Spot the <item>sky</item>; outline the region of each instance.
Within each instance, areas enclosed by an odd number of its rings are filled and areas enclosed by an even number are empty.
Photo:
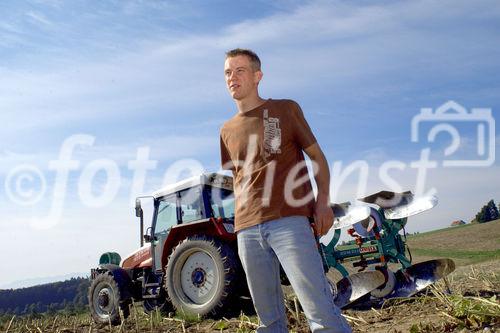
[[[435,209],[409,219],[408,232],[425,231],[448,226],[455,219],[470,221],[488,200],[500,201],[500,164],[497,157],[500,136],[493,126],[500,117],[500,4],[495,1],[202,1],[110,1],[8,0],[0,2],[0,155],[0,251],[5,270],[0,275],[0,288],[14,281],[90,271],[104,251],[118,251],[123,257],[139,246],[139,225],[133,211],[133,197],[150,193],[173,180],[171,175],[186,176],[183,165],[197,165],[200,170],[215,172],[219,170],[219,128],[236,113],[236,108],[226,89],[223,76],[224,52],[237,47],[254,49],[262,60],[264,77],[259,89],[262,98],[291,98],[299,103],[331,167],[331,197],[334,202],[349,201],[382,190],[411,190],[422,195],[432,193],[440,199]],[[134,166],[139,155],[148,161],[143,183],[137,181]],[[417,118],[424,107],[433,113],[458,114],[459,118]],[[412,141],[412,119],[416,125],[417,141]],[[59,158],[69,151],[71,162],[61,162]]]

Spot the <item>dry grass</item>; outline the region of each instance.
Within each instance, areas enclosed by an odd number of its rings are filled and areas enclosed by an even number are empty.
[[[466,264],[482,261],[500,259],[500,220],[479,224],[470,224],[442,229],[430,232],[413,235],[408,238],[408,244],[414,254],[429,257],[450,257],[459,261],[459,263]]]
[[[448,295],[446,284],[441,280],[424,293],[414,297],[387,301],[381,307],[364,310],[344,310],[344,315],[353,328],[354,332],[371,332],[375,333],[396,332],[424,333],[429,332],[476,332],[500,330],[500,304],[498,299],[500,291],[500,262],[496,261],[458,268],[449,278],[449,284],[453,292]],[[198,317],[178,315],[174,317],[163,317],[158,311],[146,315],[139,304],[134,304],[130,317],[119,326],[104,325],[98,328],[92,321],[89,314],[83,314],[71,316],[60,315],[37,318],[23,317],[13,317],[0,328],[0,332],[12,333],[31,332],[55,332],[59,333],[82,332],[88,333],[95,332],[135,333],[144,332],[190,333],[199,332],[228,332],[247,333],[254,332],[258,324],[257,318],[243,313],[234,318],[224,318],[217,320],[203,320]],[[306,319],[295,297],[289,293],[285,301],[289,322],[289,332],[304,333],[309,332]]]
[[[400,332],[422,333],[431,332],[467,332],[500,331],[500,260],[477,262],[472,265],[465,265],[467,261],[454,259],[459,266],[448,278],[452,293],[447,293],[447,287],[442,279],[424,293],[414,297],[387,301],[383,306],[366,310],[352,309],[344,311],[344,315],[353,328],[354,332],[369,332],[373,333]],[[244,333],[255,332],[258,322],[256,316],[243,313],[233,318],[224,318],[216,320],[180,315],[165,318],[158,312],[145,315],[140,304],[134,304],[130,317],[119,326],[106,325],[98,327],[93,323],[88,313],[70,316],[61,314],[49,316],[44,314],[40,318],[26,317],[12,317],[0,324],[0,332],[12,333],[31,332],[83,333],[102,332],[152,332],[183,333],[206,332],[231,332]],[[459,248],[466,251],[483,251],[498,250],[500,237],[500,222],[489,224],[450,228],[412,237],[409,242],[413,247],[424,246],[431,250],[443,250],[444,243],[448,245],[447,252]],[[294,294],[288,294],[285,302],[288,316],[290,332],[301,333],[309,332],[307,321]],[[414,254],[414,263],[428,258]],[[487,243],[478,245],[479,242]]]

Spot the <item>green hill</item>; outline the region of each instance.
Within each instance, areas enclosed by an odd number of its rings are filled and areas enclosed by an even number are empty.
[[[65,309],[71,311],[84,307],[87,303],[87,291],[90,283],[88,279],[84,278],[73,278],[65,281],[52,283],[17,289],[0,290],[0,316],[3,314],[14,314],[18,315],[37,314],[48,312],[53,312]]]
[[[409,236],[407,242],[413,256],[414,262],[430,259],[446,257],[452,259],[459,265],[466,265],[484,261],[500,259],[500,219],[494,221],[478,224],[468,224],[459,226],[455,226]]]

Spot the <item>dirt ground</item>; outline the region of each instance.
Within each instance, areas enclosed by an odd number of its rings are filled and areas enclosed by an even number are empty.
[[[382,304],[363,304],[343,310],[343,314],[351,324],[354,332],[388,333],[407,332],[415,333],[426,332],[500,332],[500,260],[493,256],[487,261],[467,265],[468,260],[453,257],[457,267],[447,278],[448,286],[441,280],[432,287],[412,298],[394,299]],[[40,319],[14,318],[10,322],[0,326],[0,332],[67,332],[156,332],[187,333],[208,332],[243,333],[255,332],[257,321],[250,299],[240,299],[237,305],[226,318],[202,320],[198,318],[165,318],[158,313],[149,315],[144,314],[140,303],[135,303],[130,317],[119,326],[96,327],[88,313],[77,316],[65,316],[45,317]],[[489,251],[497,253],[500,248],[500,221],[492,223],[439,230],[423,236],[419,235],[408,240],[410,247],[431,250]],[[290,332],[302,333],[309,332],[306,319],[290,288],[285,287],[287,298],[286,303]],[[416,254],[413,258],[413,263],[438,258]],[[336,281],[342,276],[334,271],[327,274],[331,280]]]
[[[476,327],[464,319],[460,320],[449,315],[451,308],[429,290],[411,299],[393,300],[382,305],[378,304],[371,306],[360,306],[342,311],[353,328],[353,332],[371,332],[375,333],[400,332],[500,332],[500,317]],[[500,261],[495,261],[466,266],[459,266],[448,278],[451,293],[458,295],[488,298],[496,296],[496,303],[500,308]],[[447,288],[443,280],[435,285],[437,292],[446,290]],[[305,325],[297,332],[310,332]]]
[[[451,294],[446,294],[446,284],[441,280],[434,287],[412,298],[394,299],[384,304],[363,305],[344,310],[343,314],[351,324],[354,332],[386,333],[409,332],[413,333],[426,332],[500,332],[500,260],[459,267],[448,277]],[[239,310],[225,318],[218,319],[180,318],[166,318],[158,314],[144,315],[141,304],[134,304],[130,317],[123,322],[121,326],[110,326],[96,327],[88,313],[77,316],[62,316],[46,317],[39,319],[15,318],[0,328],[0,332],[62,332],[68,333],[75,332],[114,332],[195,333],[202,332],[247,333],[254,332],[257,325],[257,318],[252,311],[251,300],[242,300],[238,306],[244,310],[240,315]],[[290,332],[303,333],[309,332],[307,322],[292,294],[288,293],[286,303]]]
[[[482,322],[469,322],[466,317],[458,318],[451,315],[450,305],[428,290],[425,292],[412,298],[393,300],[384,304],[373,304],[369,306],[363,305],[342,311],[350,323],[354,332],[386,333],[411,332],[500,332],[500,317],[494,317]],[[448,279],[452,294],[470,297],[480,297],[491,300],[493,296],[497,297],[494,302],[500,307],[498,300],[500,296],[500,260],[472,265],[459,267],[450,275]],[[183,331],[188,332],[254,332],[256,318],[249,313],[249,317],[241,316],[237,318],[218,320],[220,321],[206,320],[200,323],[184,326]],[[296,310],[298,306],[293,300],[293,296],[287,296],[287,306],[290,332],[305,333],[309,331],[304,315]],[[447,289],[444,282],[440,281],[436,285],[434,290],[439,294]],[[161,330],[161,332],[182,332],[173,330]]]

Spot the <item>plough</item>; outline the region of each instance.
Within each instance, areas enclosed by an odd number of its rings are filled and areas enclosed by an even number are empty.
[[[411,253],[406,243],[406,236],[405,227],[409,217],[431,209],[437,204],[437,198],[433,196],[416,198],[410,191],[401,193],[382,191],[360,199],[363,205],[353,205],[349,202],[331,205],[336,217],[333,226],[326,235],[318,239],[318,246],[323,259],[325,270],[335,269],[344,277],[335,284],[331,283],[335,298],[335,303],[342,308],[361,298],[365,300],[378,301],[396,297],[409,297],[417,293],[438,280],[445,277],[455,269],[455,263],[450,259],[434,259],[412,265]],[[339,244],[342,230],[346,230],[347,234],[351,239],[347,244]],[[349,261],[357,272],[350,273],[346,267]]]

